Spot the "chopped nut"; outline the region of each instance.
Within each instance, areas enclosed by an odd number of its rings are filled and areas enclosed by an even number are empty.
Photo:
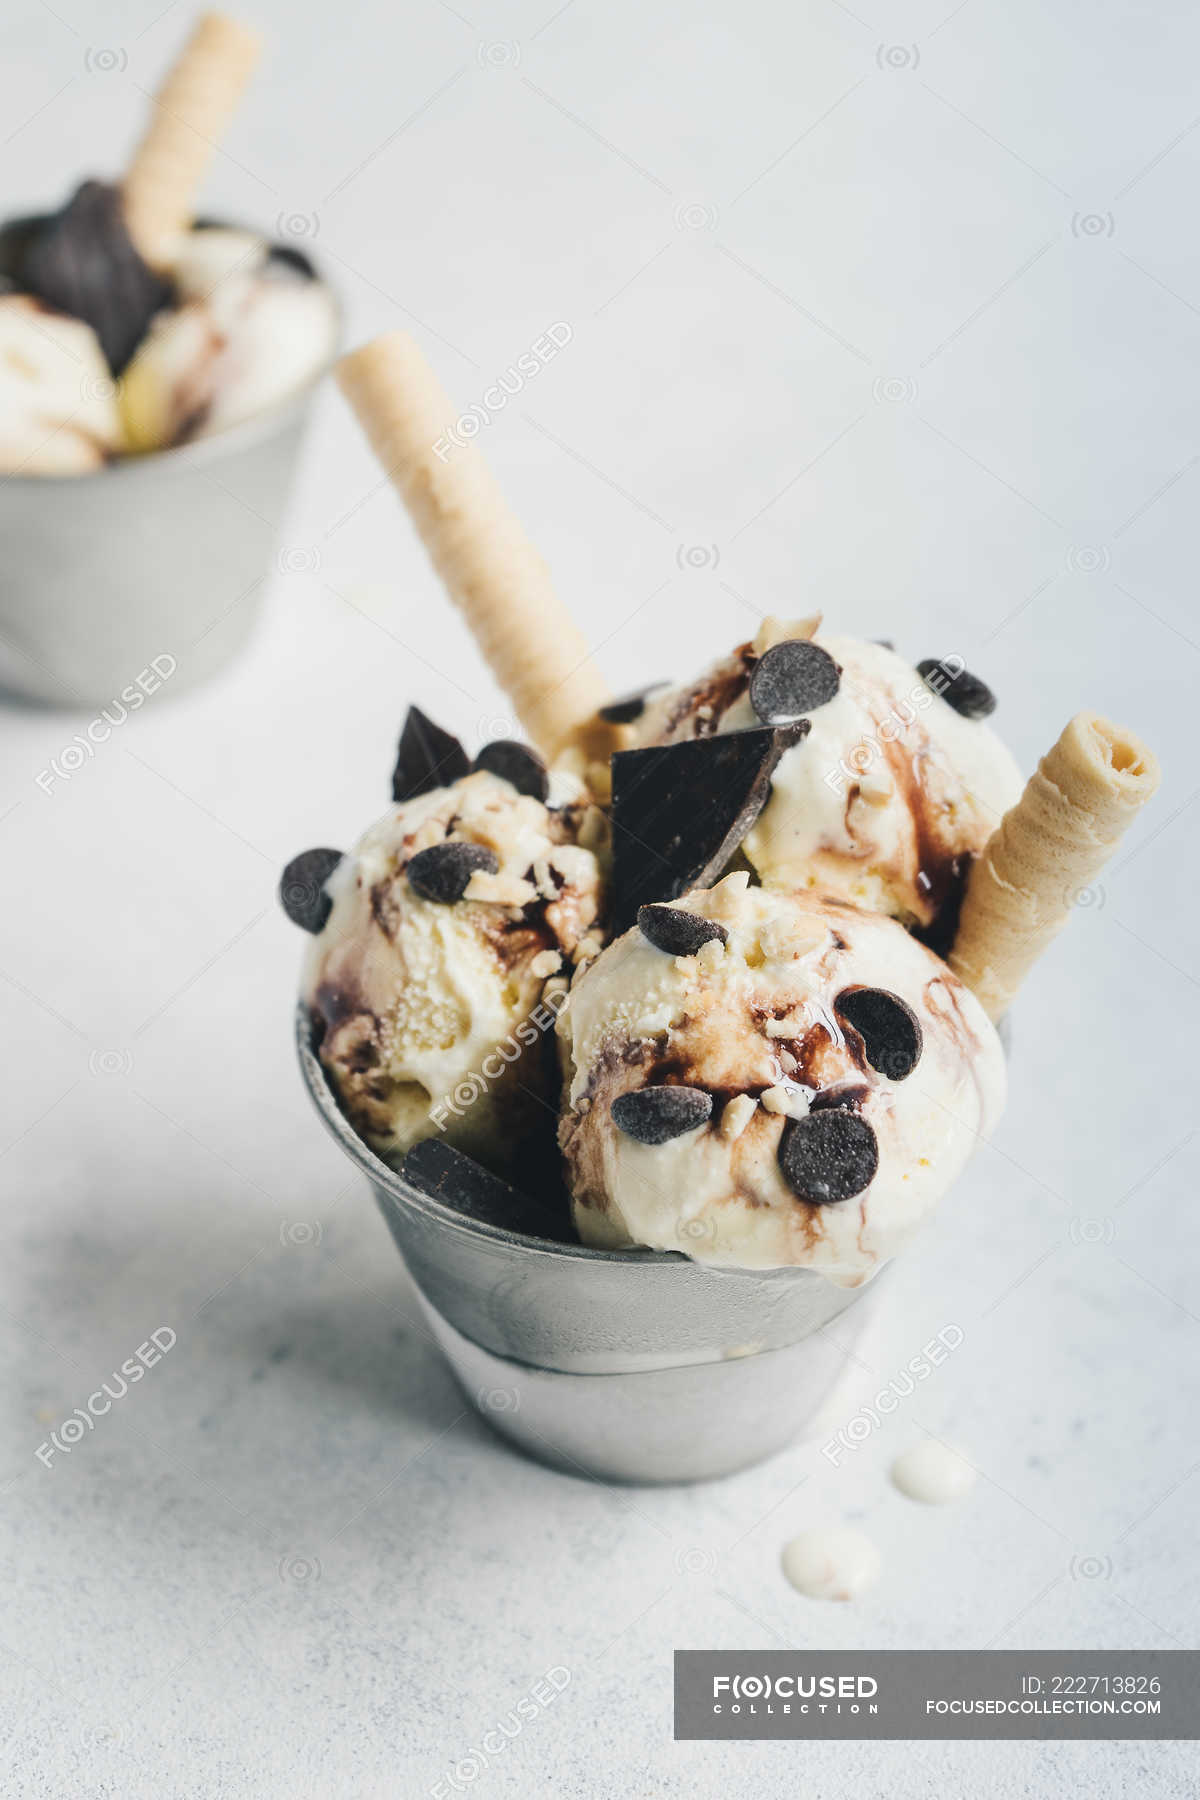
[[[774,616],[764,618],[753,641],[753,649],[760,656],[781,642],[812,638],[821,625],[822,615],[818,613],[797,621],[784,621]]]
[[[546,978],[557,973],[561,965],[561,955],[557,950],[547,949],[535,955],[530,964],[530,971],[537,978]]]
[[[807,1027],[803,1013],[794,1012],[781,1018],[767,1020],[765,1026],[766,1035],[770,1038],[792,1039],[802,1035]]]
[[[786,960],[799,958],[824,945],[828,935],[825,927],[810,921],[796,922],[781,918],[767,921],[759,932],[760,947],[765,955],[774,960]]]
[[[524,907],[537,898],[537,891],[532,884],[518,877],[481,870],[476,870],[471,876],[464,894],[465,900]]]
[[[863,776],[859,782],[859,795],[863,801],[872,806],[883,806],[890,800],[894,791],[894,786],[889,776],[883,772]]]
[[[757,1102],[754,1097],[747,1094],[740,1094],[733,1097],[726,1105],[722,1114],[719,1130],[722,1137],[727,1141],[733,1141],[740,1137],[757,1109]]]
[[[576,946],[571,959],[577,968],[598,956],[603,946],[602,942],[599,937],[589,934],[580,940]]]
[[[713,972],[723,961],[725,953],[725,943],[718,939],[709,939],[701,945],[696,954],[696,960],[702,970],[708,973]]]
[[[799,1118],[803,1117],[809,1112],[809,1101],[807,1096],[800,1088],[778,1085],[765,1090],[760,1097],[760,1103],[764,1110],[773,1114]]]

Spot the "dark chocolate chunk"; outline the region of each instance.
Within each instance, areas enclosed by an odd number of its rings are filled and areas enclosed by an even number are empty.
[[[402,1177],[423,1193],[470,1219],[510,1231],[562,1242],[572,1240],[565,1207],[556,1208],[523,1193],[442,1139],[433,1136],[418,1143],[405,1157],[401,1170]]]
[[[835,1013],[856,1031],[862,1039],[869,1066],[894,1081],[904,1080],[917,1065],[922,1051],[922,1028],[912,1008],[898,996],[886,990],[869,987],[843,989],[834,1002]]]
[[[722,925],[682,909],[655,904],[639,907],[637,922],[642,934],[659,950],[674,956],[690,956],[695,954],[704,943],[711,941],[728,942],[728,931]]]
[[[749,681],[749,697],[755,713],[767,725],[781,726],[793,723],[829,701],[838,693],[841,669],[827,651],[806,638],[784,641],[767,650],[754,666]]]
[[[956,660],[924,659],[916,665],[917,671],[929,687],[943,698],[961,715],[970,719],[981,719],[990,715],[996,708],[996,697],[981,679],[962,667],[955,667]]]
[[[279,887],[279,897],[285,913],[294,924],[315,935],[322,931],[332,909],[332,901],[324,890],[326,881],[342,860],[342,851],[326,848],[317,848],[301,853],[290,861],[283,872]]]
[[[399,803],[452,783],[470,772],[469,760],[459,740],[439,727],[415,706],[410,706],[402,729],[392,781],[392,799]]]
[[[456,840],[448,840],[417,852],[408,863],[406,873],[409,884],[420,897],[441,904],[452,904],[462,898],[473,874],[478,870],[496,874],[500,863],[494,852],[482,845]]]
[[[613,840],[612,904],[614,933],[620,934],[632,925],[642,904],[671,901],[694,886],[705,886],[718,877],[765,805],[773,772],[782,754],[807,735],[808,720],[784,728],[751,730],[616,753],[612,759],[612,818]]]
[[[548,792],[548,779],[545,765],[535,751],[521,742],[511,739],[500,739],[486,744],[475,758],[474,769],[485,770],[506,781],[520,793],[545,802]]]
[[[777,1159],[785,1180],[797,1196],[815,1205],[841,1202],[863,1191],[873,1180],[878,1168],[878,1145],[873,1127],[855,1112],[839,1108],[812,1111],[802,1119],[787,1120],[777,1149]]]
[[[632,723],[641,716],[645,709],[647,698],[653,693],[662,691],[670,684],[666,682],[657,682],[635,692],[620,698],[600,708],[596,716],[610,723],[619,724]]]
[[[713,1095],[702,1089],[678,1085],[659,1085],[634,1089],[620,1095],[612,1102],[611,1111],[614,1122],[624,1134],[643,1144],[658,1146],[705,1123],[713,1111]]]
[[[47,304],[85,321],[94,329],[113,374],[120,375],[144,335],[152,317],[171,301],[173,288],[145,263],[127,232],[118,188],[94,181],[83,183],[62,211],[44,220],[25,252],[18,275],[23,287]]]
[[[870,1090],[865,1084],[857,1082],[844,1082],[833,1086],[819,1090],[812,1098],[810,1110],[817,1111],[838,1108],[857,1109],[869,1096]]]

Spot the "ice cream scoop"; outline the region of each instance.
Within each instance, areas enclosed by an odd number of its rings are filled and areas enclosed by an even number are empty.
[[[935,955],[889,917],[802,892],[752,887],[742,871],[667,905],[642,907],[638,922],[577,975],[558,1023],[567,1073],[560,1134],[577,1230],[586,1244],[679,1250],[705,1263],[742,1268],[808,1267],[843,1285],[858,1285],[908,1242],[1000,1115],[1005,1093],[1005,1057],[996,1032],[977,1000]]]
[[[553,1022],[566,982],[546,983],[600,943],[589,936],[601,905],[598,857],[578,840],[604,824],[573,778],[547,775],[529,750],[522,770],[510,745],[503,777],[486,766],[398,801],[343,858],[334,851],[307,852],[285,871],[281,898],[293,919],[315,933],[306,958],[301,992],[311,1012],[319,1056],[351,1124],[380,1156],[396,1165],[416,1142],[435,1134],[495,1168],[509,1168],[522,1145],[553,1111]]]
[[[275,405],[306,382],[332,355],[337,333],[337,312],[331,293],[296,256],[276,254],[264,240],[248,232],[223,229],[187,231],[177,243],[170,265],[178,304],[158,314],[125,372],[119,400],[128,447],[139,452],[220,432]]]
[[[0,294],[0,470],[30,474],[80,474],[100,468],[119,446],[122,437],[114,384],[98,340],[89,325],[49,309],[26,294]]]
[[[743,842],[743,852],[764,883],[834,895],[928,933],[939,949],[947,948],[967,871],[1022,788],[1021,777],[1011,754],[984,721],[995,701],[956,656],[914,667],[885,645],[815,633],[819,620],[788,625],[768,620],[758,635],[690,684],[651,695],[631,726],[637,745],[661,744],[808,719],[807,737],[785,753],[773,775],[771,797]]]

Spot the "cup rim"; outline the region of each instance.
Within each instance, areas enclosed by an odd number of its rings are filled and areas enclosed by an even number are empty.
[[[181,464],[186,467],[218,460],[270,437],[290,415],[301,413],[314,392],[340,358],[345,338],[346,314],[342,297],[336,285],[330,282],[320,259],[311,257],[315,279],[323,284],[333,301],[335,329],[332,348],[305,380],[264,409],[215,434],[155,450],[118,456],[96,469],[78,473],[62,472],[0,472],[0,483],[27,484],[41,488],[60,484],[73,490],[94,483],[132,477],[134,473]],[[254,226],[224,219],[205,219],[208,227],[252,232],[269,245],[275,241]],[[15,226],[49,216],[45,214],[17,215],[0,223],[0,236]]]
[[[358,1136],[338,1105],[312,1044],[312,1018],[302,998],[295,1011],[295,1041],[302,1075],[306,1087],[326,1128],[374,1186],[394,1205],[412,1208],[442,1227],[507,1248],[553,1259],[600,1264],[680,1269],[693,1280],[697,1273],[756,1283],[825,1280],[817,1271],[808,1268],[750,1269],[705,1266],[679,1252],[636,1247],[625,1249],[601,1249],[581,1244],[557,1243],[470,1218],[410,1185]]]

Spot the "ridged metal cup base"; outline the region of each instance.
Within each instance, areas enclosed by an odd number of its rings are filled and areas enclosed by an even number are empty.
[[[304,1007],[297,1011],[297,1046],[305,1082],[325,1126],[367,1178],[422,1298],[432,1328],[473,1405],[501,1432],[539,1459],[575,1473],[630,1482],[688,1482],[723,1475],[758,1462],[793,1441],[815,1417],[845,1364],[867,1310],[860,1302],[879,1287],[842,1289],[808,1270],[715,1270],[678,1255],[639,1250],[601,1251],[535,1239],[467,1219],[409,1185],[371,1153],[342,1117],[310,1044],[310,1024]]]

